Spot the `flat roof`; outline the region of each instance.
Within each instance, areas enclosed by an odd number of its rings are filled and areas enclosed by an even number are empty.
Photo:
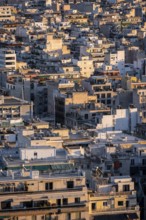
[[[49,146],[32,146],[29,148],[25,148],[25,147],[23,148],[19,148],[19,150],[23,149],[24,150],[34,150],[39,149],[39,150],[43,149],[41,150],[48,149],[55,149],[55,147]]]
[[[35,179],[34,180],[38,180],[53,179],[58,179],[59,177],[62,178],[73,178],[71,177],[79,178],[84,177],[83,173],[80,172],[79,174],[76,170],[76,172],[71,171],[73,172],[65,173],[67,172],[63,173],[57,173],[49,174],[49,173],[46,175],[39,175],[39,177],[38,178],[34,178]],[[33,180],[34,179],[30,177],[31,176],[22,177],[24,176],[15,176],[14,180],[11,176],[6,177],[8,176],[4,176],[0,177],[0,185],[2,181],[3,182],[4,182],[6,185],[8,181],[12,182],[26,180]]]
[[[11,157],[13,158],[6,157],[4,158],[5,162],[3,166],[4,167],[11,169],[17,169],[23,167],[23,166],[27,167],[32,166],[46,166],[54,164],[65,164],[67,163],[68,165],[68,159],[67,161],[66,157],[62,157],[58,158],[60,157],[53,158],[55,157],[51,158],[41,159],[36,159],[27,161],[26,159],[26,161],[22,160],[17,157]]]
[[[24,100],[18,99],[14,97],[4,97],[4,103],[0,104],[0,106],[4,106],[19,105],[23,105],[21,104],[26,105],[27,103],[27,105],[30,103]]]

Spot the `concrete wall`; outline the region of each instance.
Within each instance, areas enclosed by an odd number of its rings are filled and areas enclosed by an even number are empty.
[[[132,108],[130,109],[118,109],[116,110],[116,114],[110,115],[104,115],[101,119],[101,123],[97,125],[97,129],[101,130],[105,130],[109,131],[114,130],[121,130],[126,131],[124,130],[130,131],[134,131],[135,129],[135,127],[139,120],[138,111],[137,113],[137,108]]]
[[[39,159],[51,157],[55,157],[56,155],[56,149],[54,148],[47,148],[45,149],[40,147],[39,149],[37,148],[31,148],[27,149],[29,148],[21,149],[21,147],[19,151],[20,155],[20,159],[23,160]]]
[[[21,105],[20,108],[20,116],[26,119],[28,119],[32,117],[33,115],[33,105],[32,104],[28,105],[30,104],[26,105]]]

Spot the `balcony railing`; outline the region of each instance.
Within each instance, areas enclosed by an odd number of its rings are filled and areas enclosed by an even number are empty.
[[[63,192],[79,191],[82,191],[84,186],[81,186],[72,188],[58,189],[47,190],[39,191],[29,191],[29,189],[12,189],[12,188],[8,191],[9,190],[1,189],[0,191],[0,195],[4,195],[17,194],[33,194],[48,193]]]
[[[105,197],[109,196],[108,197],[119,195],[121,196],[124,195],[136,195],[136,191],[124,191],[122,192],[115,192],[101,193],[96,192],[96,193],[90,195],[90,197],[100,197],[107,196]]]
[[[132,207],[128,207],[114,208],[108,208],[97,210],[92,211],[93,215],[95,213],[97,215],[98,215],[105,213],[109,213],[107,214],[112,213],[123,213],[134,212],[134,211],[138,212],[139,210],[139,206],[136,206]]]
[[[71,204],[59,206],[55,205],[49,206],[39,207],[41,206],[35,207],[22,207],[24,208],[20,207],[21,208],[17,207],[14,207],[6,209],[0,210],[0,215],[4,214],[9,213],[9,215],[12,215],[20,213],[23,214],[21,213],[26,213],[27,211],[28,216],[31,212],[31,214],[44,213],[58,213],[58,214],[66,212],[77,211],[75,210],[80,211],[88,211],[88,207],[86,206],[86,202],[82,203],[76,204]]]

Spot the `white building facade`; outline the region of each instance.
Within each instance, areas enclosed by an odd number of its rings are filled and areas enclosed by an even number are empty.
[[[121,75],[125,75],[125,51],[123,50],[119,50],[114,52],[109,52],[106,54],[105,55],[105,63],[108,65],[112,65],[114,67],[119,69]]]
[[[19,153],[21,161],[22,160],[26,160],[39,159],[43,159],[52,157],[56,157],[56,149],[53,147],[33,147],[29,148],[20,148]]]
[[[102,116],[101,123],[96,125],[98,130],[109,131],[115,130],[115,131],[119,130],[133,132],[135,129],[136,124],[139,122],[139,117],[137,108],[131,108],[127,109],[117,109],[115,114],[107,115]]]

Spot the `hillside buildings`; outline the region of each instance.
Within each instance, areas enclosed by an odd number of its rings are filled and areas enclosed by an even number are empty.
[[[84,1],[76,0],[57,1],[45,0],[0,0],[0,7],[0,219],[9,220],[115,220],[146,220],[145,186],[146,162],[145,156],[146,140],[146,58],[146,8],[145,1],[105,0]]]

